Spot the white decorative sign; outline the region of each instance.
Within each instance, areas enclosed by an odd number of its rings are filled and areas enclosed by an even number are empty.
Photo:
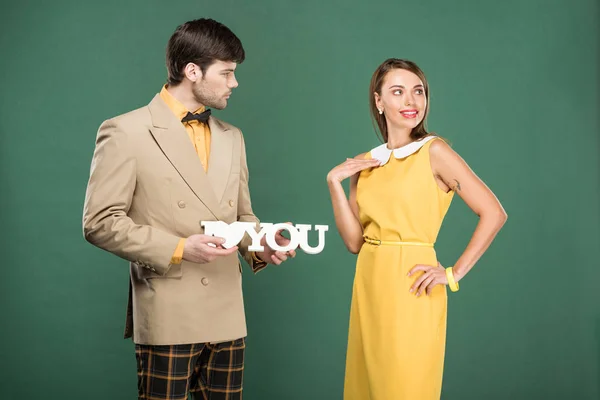
[[[325,232],[329,230],[329,225],[315,225],[315,230],[319,232],[318,239],[318,243],[316,247],[311,247],[308,243],[308,231],[312,229],[312,225],[301,224],[293,225],[286,223],[260,223],[261,229],[257,232],[255,228],[257,224],[250,222],[236,222],[229,224],[222,221],[201,221],[200,224],[205,230],[204,234],[224,238],[225,242],[222,246],[225,248],[230,248],[237,245],[242,239],[246,233],[251,237],[252,243],[248,248],[249,251],[255,251],[259,252],[265,249],[260,243],[263,236],[265,237],[267,245],[274,250],[279,251],[287,251],[294,250],[299,246],[306,254],[318,254],[323,250],[325,243]],[[290,243],[286,246],[280,246],[275,240],[275,233],[280,230],[285,230],[289,232],[290,238]]]

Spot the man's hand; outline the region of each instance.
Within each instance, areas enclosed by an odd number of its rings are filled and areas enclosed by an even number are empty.
[[[264,251],[256,253],[257,257],[266,262],[272,264],[279,265],[290,257],[294,258],[296,255],[296,251],[292,250],[285,252],[280,251],[276,251],[269,247],[266,242],[266,238],[264,235],[261,240],[261,244],[264,248]],[[290,243],[290,239],[286,238],[281,234],[282,230],[278,230],[275,235],[275,242],[280,246],[286,246]],[[289,221],[288,224],[292,224]]]
[[[218,237],[201,234],[195,234],[186,239],[184,248],[183,257],[184,260],[196,263],[208,263],[215,260],[216,258],[233,254],[237,252],[238,248],[237,246],[227,249],[223,248],[221,244],[225,243],[225,239]]]

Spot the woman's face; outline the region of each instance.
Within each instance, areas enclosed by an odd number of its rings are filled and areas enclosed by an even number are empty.
[[[415,74],[405,69],[393,69],[387,73],[381,86],[381,95],[374,93],[376,104],[378,110],[383,110],[389,128],[413,129],[422,121],[425,116],[427,105],[427,100],[424,85],[420,78]]]

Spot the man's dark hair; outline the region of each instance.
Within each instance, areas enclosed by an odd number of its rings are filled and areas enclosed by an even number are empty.
[[[182,82],[184,75],[183,70],[189,62],[197,64],[204,75],[210,65],[217,60],[241,64],[245,58],[245,53],[241,41],[231,30],[224,25],[212,19],[203,18],[186,22],[178,27],[169,40],[166,53],[166,61],[168,72],[168,84],[176,85]]]

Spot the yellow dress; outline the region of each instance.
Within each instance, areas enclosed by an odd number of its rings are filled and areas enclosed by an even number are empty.
[[[436,286],[431,296],[423,295],[417,297],[408,291],[420,273],[408,277],[407,272],[417,264],[437,265],[436,253],[431,244],[435,243],[443,219],[450,205],[454,192],[445,192],[437,185],[430,166],[429,148],[433,140],[442,140],[432,136],[391,151],[385,144],[372,150],[366,158],[377,158],[386,163],[379,167],[362,171],[357,184],[357,200],[360,220],[365,237],[392,242],[379,245],[364,243],[358,255],[351,304],[344,393],[344,400],[431,400],[440,399],[445,347],[447,297],[445,285]],[[413,242],[401,244],[397,242]]]

